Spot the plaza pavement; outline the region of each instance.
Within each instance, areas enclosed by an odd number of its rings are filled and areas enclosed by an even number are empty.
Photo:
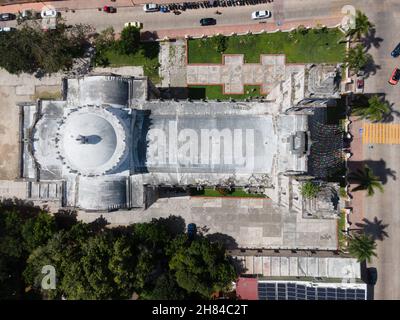
[[[106,213],[79,212],[78,218],[86,222],[93,221],[101,216],[113,225],[128,225],[132,223],[148,222],[155,218],[166,218],[173,215],[183,218],[185,224],[195,223],[199,230],[203,230],[205,235],[217,234],[221,238],[226,240],[225,244],[231,249],[239,248],[276,249],[310,249],[337,250],[337,219],[321,219],[303,218],[299,213],[279,212],[270,199],[254,198],[221,198],[193,197],[174,197],[172,198],[160,198],[146,210],[117,211]]]

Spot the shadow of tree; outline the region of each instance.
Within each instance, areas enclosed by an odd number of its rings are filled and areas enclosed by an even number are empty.
[[[243,260],[236,257],[229,256],[230,261],[234,267],[237,275],[241,275],[245,273],[247,270],[244,266]]]
[[[373,46],[375,48],[379,48],[383,39],[384,38],[376,37],[376,30],[377,29],[373,28],[371,30],[370,28],[368,35],[361,40],[361,42],[367,51],[368,50]]]
[[[381,157],[381,159],[377,161],[369,160],[364,161],[364,163],[370,167],[373,171],[376,176],[378,176],[382,184],[386,184],[388,181],[388,177],[393,178],[391,179],[396,180],[396,171],[386,167],[386,163]]]
[[[371,221],[365,218],[362,221],[364,222],[360,223],[360,222],[355,224],[362,232],[373,237],[375,239],[373,240],[378,240],[383,241],[384,239],[389,237],[388,233],[384,230],[388,227],[388,224],[383,224],[383,221],[378,219],[377,217],[374,217],[373,221]]]
[[[226,234],[220,233],[212,233],[214,234],[210,234],[206,235],[206,237],[209,241],[213,242],[217,242],[226,247],[224,248],[230,250],[239,248],[238,247],[238,245],[235,239],[232,237]]]
[[[0,212],[2,211],[13,210],[17,210],[22,216],[24,218],[28,219],[34,217],[41,212],[46,210],[43,209],[38,206],[35,206],[33,202],[31,201],[15,198],[7,198],[0,201]]]
[[[74,210],[61,209],[57,211],[59,212],[54,213],[54,217],[56,222],[57,228],[60,229],[68,230],[74,225],[77,223],[77,212]]]
[[[109,224],[111,224],[101,215],[100,217],[90,223],[89,224],[93,232],[97,233],[103,230]]]
[[[358,184],[358,179],[352,179],[352,173],[355,173],[357,170],[362,169],[366,164],[372,170],[373,174],[377,176],[383,185],[387,183],[389,177],[396,181],[396,176],[397,172],[396,171],[386,167],[386,162],[382,159],[378,160],[374,160],[354,161],[348,161],[348,168],[350,173],[348,176],[350,183]]]
[[[378,72],[377,71],[381,69],[381,66],[376,64],[375,63],[372,57],[367,63],[363,69],[365,72],[365,78],[367,78],[372,75],[374,75]]]
[[[153,223],[161,225],[165,227],[166,227],[167,231],[174,237],[185,232],[185,226],[186,228],[185,220],[180,216],[170,215],[170,216],[166,218],[162,218],[152,219],[151,223]]]

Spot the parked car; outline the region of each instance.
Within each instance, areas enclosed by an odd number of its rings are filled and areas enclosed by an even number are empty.
[[[34,10],[30,9],[24,9],[21,14],[21,18],[24,20],[37,19],[41,17],[40,13]]]
[[[202,18],[200,21],[200,25],[202,26],[215,25],[216,23],[216,19],[212,18]]]
[[[143,10],[146,12],[155,12],[159,11],[159,6],[157,4],[149,3],[151,4],[146,4],[143,6]]]
[[[364,89],[364,78],[362,77],[358,77],[356,81],[356,93],[363,93]]]
[[[7,21],[16,19],[16,15],[11,13],[1,13],[0,16],[0,21]]]
[[[389,83],[393,85],[396,85],[400,79],[400,69],[396,67],[393,72],[390,79],[389,78]]]
[[[139,29],[140,29],[144,26],[143,25],[141,22],[137,21],[131,21],[133,22],[128,22],[124,24],[124,27],[131,27],[129,26],[135,27]]]
[[[391,53],[391,56],[394,57],[398,57],[400,54],[400,42]]]
[[[271,11],[265,10],[261,10],[263,11],[256,11],[252,13],[251,18],[254,20],[270,18],[272,15]]]
[[[2,27],[1,29],[0,27],[0,32],[7,32],[14,31],[17,29],[13,27]]]
[[[53,9],[49,9],[51,10],[42,10],[41,13],[41,17],[44,18],[53,18],[57,17],[57,11]]]
[[[115,7],[111,6],[104,5],[106,6],[103,7],[103,11],[109,13],[115,13],[117,10]]]
[[[192,223],[191,223],[189,224],[188,224],[187,228],[187,232],[189,239],[193,239],[195,236],[197,232],[197,228],[196,224]]]
[[[367,271],[367,280],[368,284],[373,285],[375,285],[377,281],[377,269],[375,268],[368,268]]]

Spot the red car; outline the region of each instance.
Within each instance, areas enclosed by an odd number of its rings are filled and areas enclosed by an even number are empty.
[[[109,13],[114,13],[116,12],[116,8],[112,6],[108,6],[106,4],[103,8],[103,11]]]
[[[393,72],[390,79],[389,78],[389,83],[393,85],[396,85],[400,79],[400,69],[396,67]]]

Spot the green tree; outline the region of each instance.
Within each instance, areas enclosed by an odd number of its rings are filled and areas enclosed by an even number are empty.
[[[137,52],[139,48],[140,44],[140,29],[133,26],[127,26],[122,30],[118,44],[119,51],[123,54],[133,54]]]
[[[59,23],[57,29],[44,32],[40,29],[40,25],[24,26],[16,31],[7,33],[3,32],[0,35],[0,67],[2,67],[11,73],[18,74],[22,72],[33,73],[40,71],[47,73],[53,73],[62,70],[69,69],[73,64],[73,59],[82,56],[84,49],[88,44],[88,35],[91,29],[89,26],[80,25],[67,27],[64,23]]]
[[[149,290],[145,292],[142,298],[149,300],[182,300],[188,297],[187,292],[178,285],[174,276],[169,271],[160,275],[156,280],[153,287]]]
[[[317,196],[321,189],[321,187],[317,184],[313,182],[309,181],[306,182],[301,185],[301,192],[302,196],[309,199],[314,198]]]
[[[26,221],[22,228],[22,234],[25,244],[25,246],[29,252],[40,246],[45,245],[50,238],[56,233],[56,225],[54,217],[46,212],[42,211],[37,216]]]
[[[171,257],[169,262],[169,266],[172,272],[174,272],[178,285],[190,293],[197,293],[206,298],[210,298],[213,293],[227,290],[230,286],[232,281],[236,280],[236,274],[233,266],[226,257],[224,248],[218,243],[212,243],[204,238],[198,238],[188,243],[186,236],[181,236],[173,241],[169,250]]]
[[[362,12],[358,10],[357,10],[356,14],[355,23],[355,28],[348,30],[346,34],[349,36],[354,36],[358,40],[362,38],[363,36],[367,36],[371,28],[375,27],[374,26],[369,20],[367,16]]]
[[[222,54],[224,52],[225,52],[228,46],[228,37],[218,34],[220,35],[214,35],[211,39],[214,49],[218,52]]]
[[[366,53],[364,47],[360,44],[359,44],[354,48],[350,48],[348,51],[346,56],[344,60],[346,66],[348,66],[352,71],[357,72],[362,69],[369,64],[373,62],[373,58],[370,54]]]
[[[378,256],[375,252],[376,248],[376,244],[374,239],[370,236],[365,234],[363,234],[359,235],[351,236],[350,239],[348,249],[350,254],[356,258],[360,262],[366,261],[370,263],[372,256]]]
[[[381,192],[383,192],[383,187],[381,182],[378,176],[375,176],[372,170],[369,166],[365,165],[362,169],[358,169],[357,171],[350,173],[349,178],[350,180],[355,181],[359,184],[359,185],[352,189],[353,192],[361,190],[366,190],[367,192],[367,196],[371,196],[375,194],[375,189],[377,189]]]
[[[355,106],[351,109],[353,114],[359,116],[363,119],[366,119],[374,122],[381,121],[387,117],[391,112],[390,108],[387,102],[383,101],[378,95],[374,95],[368,99],[368,103],[367,106]]]

